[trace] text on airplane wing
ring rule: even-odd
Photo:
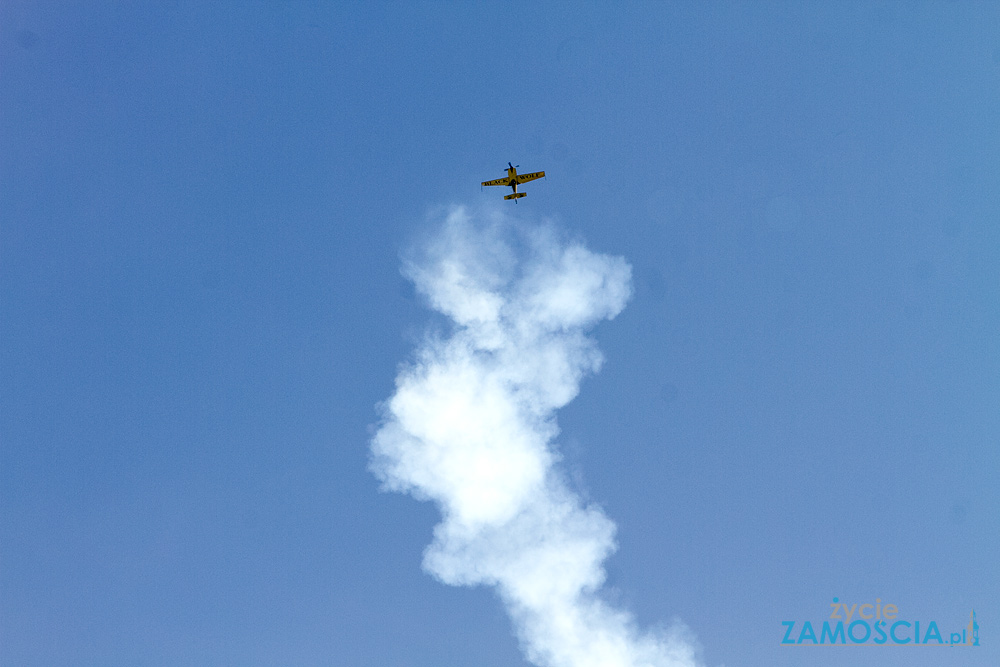
[[[522,183],[541,178],[545,176],[545,171],[540,171],[542,172],[537,172],[525,174],[518,174],[516,177],[518,183]]]
[[[481,186],[490,186],[505,185],[503,186],[509,185],[509,178],[500,178],[502,179],[491,180],[493,181],[482,182]]]

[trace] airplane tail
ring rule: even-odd
[[[521,198],[526,196],[526,193],[521,192],[523,193],[516,193],[504,196],[504,199],[507,200]]]

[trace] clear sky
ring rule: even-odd
[[[584,3],[41,3],[11,0],[0,5],[0,665],[334,665],[435,667],[527,665],[503,606],[490,588],[445,586],[420,567],[440,515],[435,504],[379,490],[368,450],[400,366],[440,320],[401,273],[402,256],[433,233],[451,205],[511,212],[528,227],[547,220],[597,253],[623,257],[632,267],[633,297],[618,317],[593,328],[605,365],[558,414],[561,473],[619,527],[602,597],[653,629],[681,618],[701,644],[705,665],[997,665],[1000,658],[1000,5],[992,2]],[[981,647],[782,647],[783,621],[823,623],[834,597],[848,604],[896,604],[900,619],[938,623],[945,640],[977,610]],[[479,182],[502,176],[507,161],[547,173],[516,206]]]

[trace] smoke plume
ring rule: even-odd
[[[598,507],[588,505],[564,483],[552,443],[558,432],[554,412],[576,396],[583,375],[598,371],[603,357],[585,332],[601,320],[615,318],[630,297],[631,267],[621,258],[592,253],[579,243],[566,242],[551,228],[520,227],[497,212],[475,222],[464,208],[451,209],[441,231],[405,262],[404,272],[433,308],[452,320],[448,332],[428,335],[410,364],[399,372],[395,394],[382,405],[383,420],[372,442],[372,469],[386,488],[438,503],[443,517],[424,556],[424,569],[447,585],[493,585],[508,609],[527,659],[542,667],[688,667],[698,664],[694,642],[680,625],[660,632],[640,632],[628,613],[611,607],[599,594],[606,575],[601,563],[615,550],[615,526]]]

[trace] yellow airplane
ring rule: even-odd
[[[508,186],[513,188],[513,194],[503,196],[505,200],[515,199],[515,203],[518,198],[525,197],[526,193],[517,191],[517,185],[546,176],[544,171],[518,175],[516,171],[517,167],[508,162],[507,177],[490,181],[482,182],[481,186]]]

